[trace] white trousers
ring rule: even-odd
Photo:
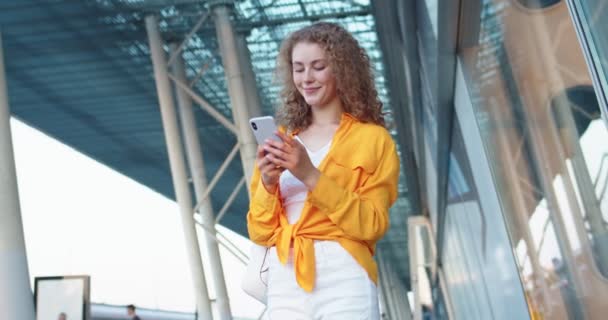
[[[332,241],[315,241],[316,279],[313,292],[309,293],[298,286],[295,277],[292,251],[286,265],[282,265],[278,260],[275,247],[271,248],[269,253],[268,296],[268,319],[273,320],[380,320],[379,305],[376,286],[369,278],[367,273],[339,243]]]

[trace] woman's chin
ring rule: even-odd
[[[307,99],[305,98],[306,103],[312,107],[316,107],[315,108],[319,106],[319,100],[317,99],[311,98],[313,99]]]

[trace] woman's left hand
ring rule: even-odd
[[[281,132],[274,133],[283,141],[281,142],[267,140],[263,149],[269,153],[265,156],[273,163],[290,171],[294,176],[305,184],[309,190],[313,190],[320,176],[320,172],[312,163],[305,148],[301,143]]]

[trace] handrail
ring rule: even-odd
[[[602,158],[598,172],[596,177],[594,180],[594,187],[597,188],[597,185],[600,181],[604,167],[608,162],[608,153],[605,153]],[[606,194],[606,191],[608,187],[608,170],[604,176],[606,177],[603,182],[603,186],[600,188],[601,190],[599,194],[599,203],[601,204]]]
[[[228,239],[228,238],[219,231],[215,230],[215,232],[201,222],[196,219],[194,219],[197,224],[215,241],[226,249],[235,257],[245,265],[249,264],[248,263],[248,256]],[[221,240],[218,236],[222,236]]]
[[[594,187],[596,187],[599,180],[604,167],[608,162],[608,153],[604,153],[601,160],[599,169],[596,177],[595,178],[593,183]]]

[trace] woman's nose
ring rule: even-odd
[[[313,77],[312,73],[310,69],[305,69],[304,74],[303,80],[306,82],[312,82],[314,80]]]

